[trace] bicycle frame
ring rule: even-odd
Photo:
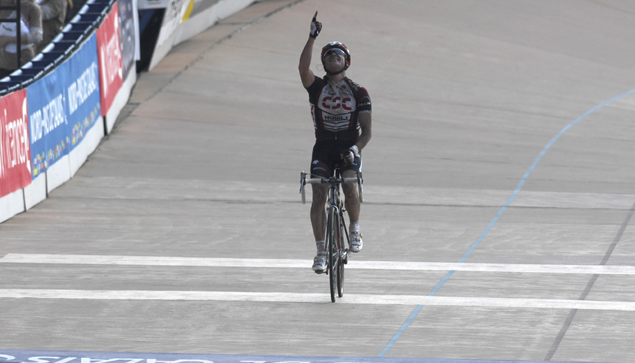
[[[318,178],[306,179],[307,173],[301,172],[301,185],[300,192],[302,195],[302,202],[306,203],[304,188],[307,183],[316,184],[329,184],[329,189],[326,204],[327,219],[326,234],[326,248],[328,255],[328,263],[327,274],[329,274],[331,301],[335,303],[335,296],[343,297],[344,273],[344,266],[348,261],[349,250],[350,242],[344,216],[344,204],[340,198],[340,185],[344,183],[357,182],[361,201],[362,190],[361,186],[363,182],[360,173],[354,178],[340,178],[339,170],[336,170],[336,177],[326,178]]]

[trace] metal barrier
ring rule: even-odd
[[[16,0],[16,6],[0,6],[0,11],[5,10],[15,10],[16,14],[15,18],[0,18],[0,23],[9,22],[16,23],[16,41],[17,45],[16,58],[17,63],[15,64],[21,65],[21,29],[22,31],[21,22],[21,0]]]
[[[4,78],[0,79],[0,96],[10,93],[28,86],[35,81],[41,78],[72,55],[87,38],[91,35],[94,30],[100,26],[116,0],[88,0],[57,36],[38,54],[31,60]],[[18,24],[18,35],[20,31],[20,18],[9,20]],[[21,46],[20,37],[18,37],[18,50]],[[0,7],[0,11],[6,8],[15,9],[13,7]],[[0,18],[0,22],[9,21]]]

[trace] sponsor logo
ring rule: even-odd
[[[118,13],[112,13],[114,26],[114,32],[106,32],[106,37],[110,36],[111,37],[106,39],[106,44],[100,47],[100,62],[102,74],[102,79],[104,80],[103,89],[107,98],[110,86],[114,82],[117,77],[122,79],[122,66],[121,68],[122,61],[121,48],[119,42],[119,22]]]
[[[328,110],[335,110],[342,109],[346,111],[352,111],[353,107],[352,98],[348,97],[343,98],[338,96],[334,97],[327,96],[323,98],[321,104],[322,108]]]
[[[64,355],[56,352],[41,351],[40,355],[36,356],[30,356],[23,353],[19,356],[15,353],[12,355],[0,354],[0,362],[5,363],[11,362],[12,363],[257,363],[282,363],[289,362],[291,358],[295,358],[291,362],[327,362],[332,363],[347,362],[365,362],[359,358],[346,360],[318,358],[312,361],[304,357],[274,356],[255,356],[233,355],[189,355],[177,356],[165,354],[151,354],[136,353],[133,357],[112,353],[100,354],[81,352],[64,352]],[[65,356],[69,354],[74,354],[71,356]]]
[[[64,124],[67,124],[67,118],[64,107],[64,94],[60,94],[54,98],[46,105],[41,109],[36,111],[29,116],[31,131],[31,144],[35,143],[54,130]]]
[[[95,92],[98,90],[98,66],[94,61],[82,74],[79,78],[68,87],[67,91],[69,106],[69,110],[71,115]]]
[[[350,115],[348,114],[344,114],[346,115],[323,115],[323,119],[326,121],[330,121],[334,122],[339,121],[346,121],[346,122],[350,120]]]
[[[5,107],[3,116],[0,120],[0,125],[4,125],[4,129],[0,131],[0,177],[4,177],[8,175],[10,169],[24,165],[30,173],[31,169],[30,158],[30,147],[27,120],[27,101],[24,97],[22,107],[22,116],[11,120]]]

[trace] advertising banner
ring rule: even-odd
[[[137,36],[135,23],[135,16],[136,12],[134,8],[134,4],[132,0],[118,0],[118,6],[119,10],[120,38],[122,59],[123,79],[127,79],[129,73],[135,64],[137,44],[136,40]]]
[[[96,38],[94,34],[70,59],[61,65],[54,71],[27,88],[29,110],[31,138],[32,178],[35,178],[72,150],[82,139],[84,135],[95,123],[100,116],[99,72],[97,62],[97,49]]]
[[[119,28],[119,12],[117,3],[114,4],[110,13],[96,32],[97,36],[97,40],[100,76],[101,94],[101,107],[102,115],[106,115],[116,96],[123,83],[122,56],[121,52]]]
[[[48,167],[56,162],[62,157],[68,153],[69,141],[67,134],[68,123],[63,81],[58,71],[54,71],[42,79],[34,83],[27,88],[27,94],[29,113],[30,136],[32,165],[32,179],[47,171]]]
[[[2,197],[27,186],[31,183],[31,154],[29,142],[28,115],[27,97],[26,90],[21,90],[0,98],[0,109],[2,112],[0,115],[0,197]]]
[[[70,129],[67,132],[70,139],[70,143],[69,152],[73,150],[83,139],[88,130],[94,126],[100,118],[102,105],[101,101],[99,69],[97,55],[97,39],[94,34],[70,59],[58,68],[64,80],[66,93],[68,110],[68,124]]]

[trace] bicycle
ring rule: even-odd
[[[335,169],[335,177],[325,178],[306,178],[307,173],[301,172],[301,181],[300,193],[302,197],[302,204],[306,203],[305,191],[304,188],[306,184],[329,184],[329,189],[327,203],[326,250],[328,255],[326,275],[329,275],[331,301],[335,303],[336,297],[343,298],[344,278],[344,267],[348,262],[350,241],[344,217],[344,204],[340,198],[340,185],[344,183],[349,183],[353,182],[357,183],[360,202],[363,202],[363,181],[361,172],[358,172],[356,178],[341,178],[339,168]],[[342,235],[346,236],[345,240]]]

